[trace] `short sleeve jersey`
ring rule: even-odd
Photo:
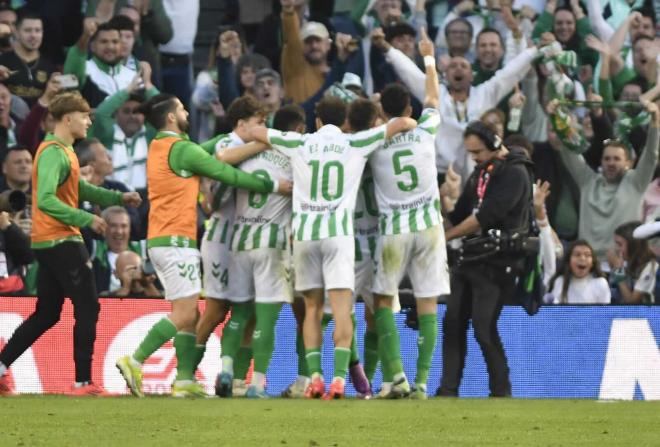
[[[277,193],[257,193],[237,188],[235,197],[236,203],[230,249],[234,251],[240,251],[263,248],[273,248],[286,249],[288,245],[289,233],[291,218],[291,198]],[[285,180],[292,181],[292,173],[290,160],[277,151],[267,150],[256,155],[241,163],[240,170],[274,180]]]
[[[220,243],[228,243],[232,234],[231,229],[234,222],[235,204],[235,188],[213,180],[211,188],[214,196],[213,201],[213,217],[216,217],[211,222],[214,227],[209,230],[211,232],[220,231]],[[240,137],[233,132],[222,136],[216,141],[215,152],[217,154],[228,148],[239,146],[245,144]]]
[[[319,240],[332,237],[353,235],[353,215],[358,191],[363,171],[369,155],[385,142],[386,125],[353,134],[345,134],[335,125],[325,125],[314,134],[300,134],[292,132],[282,132],[272,129],[268,129],[268,138],[272,147],[291,159],[294,181],[292,227],[294,239],[300,241]]]
[[[437,182],[437,171],[435,161],[435,137],[440,118],[436,109],[424,109],[418,121],[418,125],[415,129],[398,134],[391,138],[370,157],[370,165],[374,177],[376,197],[380,214],[380,234],[385,235],[418,232],[441,223],[439,192]]]

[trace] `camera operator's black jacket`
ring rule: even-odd
[[[533,164],[522,151],[513,150],[502,160],[497,159],[485,165],[478,165],[469,178],[462,193],[457,202],[454,211],[448,216],[453,225],[457,225],[476,211],[476,217],[482,229],[482,235],[487,235],[488,230],[495,229],[510,233],[519,232],[527,234],[529,228],[532,198],[532,178],[531,171]],[[483,169],[487,169],[490,174],[490,179],[487,185],[483,200],[480,207],[477,192],[478,181]],[[499,264],[511,262],[511,257],[499,255],[490,261]]]

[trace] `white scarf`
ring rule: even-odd
[[[130,188],[135,189],[146,189],[146,161],[148,149],[148,144],[144,125],[132,138],[127,138],[121,128],[115,123],[114,128],[113,143],[111,149],[111,153],[114,171],[112,178],[123,183]]]

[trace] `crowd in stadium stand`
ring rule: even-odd
[[[35,294],[35,264],[29,249],[31,170],[36,147],[54,124],[47,107],[57,92],[77,88],[95,111],[87,137],[74,145],[90,184],[121,191],[138,191],[144,202],[137,210],[80,203],[80,207],[98,214],[108,223],[105,238],[86,231],[85,241],[92,258],[98,290],[108,296],[148,296],[158,294],[158,281],[147,271],[138,279],[128,272],[143,263],[148,209],[146,165],[147,152],[155,131],[138,111],[140,104],[162,91],[175,94],[192,113],[191,139],[201,142],[232,129],[224,113],[236,98],[250,94],[266,108],[270,127],[274,113],[285,104],[297,104],[304,110],[308,132],[314,130],[314,105],[329,93],[349,101],[359,96],[379,101],[379,94],[390,82],[405,85],[413,96],[413,117],[418,119],[425,96],[424,63],[416,45],[424,28],[434,41],[440,84],[440,124],[436,140],[436,162],[444,212],[450,212],[475,165],[463,146],[463,132],[470,121],[479,119],[495,127],[506,146],[524,149],[533,161],[537,182],[533,200],[540,229],[548,304],[651,304],[660,296],[658,273],[659,239],[638,239],[633,234],[639,225],[660,219],[659,122],[648,104],[660,104],[660,2],[649,0],[462,0],[219,0],[215,2],[163,0],[94,0],[80,1],[0,0],[0,194],[0,294]],[[203,232],[208,210],[202,198],[198,207],[199,235]],[[209,47],[206,66],[194,66],[194,56]],[[202,47],[202,32],[210,36]]]

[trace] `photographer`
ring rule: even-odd
[[[30,248],[30,241],[28,236],[14,223],[10,220],[9,213],[2,211],[0,213],[0,294],[7,294],[19,292],[24,289],[23,276],[23,266],[30,264],[33,260],[33,254]]]
[[[467,336],[468,323],[471,318],[475,336],[482,350],[488,368],[491,397],[510,397],[511,393],[507,361],[496,324],[504,302],[514,291],[515,275],[521,267],[523,257],[518,253],[507,250],[492,250],[492,237],[495,231],[500,235],[527,234],[530,220],[532,183],[528,169],[529,160],[521,154],[511,153],[502,144],[494,129],[483,122],[471,122],[464,132],[464,147],[477,165],[449,218],[455,226],[446,232],[446,241],[477,234],[476,239],[463,239],[464,246],[463,253],[477,259],[472,261],[466,260],[453,268],[451,274],[451,294],[448,299],[443,326],[443,374],[440,387],[436,394],[440,396],[457,396],[467,352]],[[467,252],[467,246],[473,247],[471,253]]]
[[[134,297],[157,297],[163,295],[154,285],[156,278],[155,272],[151,271],[145,271],[145,266],[140,255],[132,251],[128,250],[118,254],[115,265],[114,274],[120,281],[121,285],[118,289],[102,294],[109,296],[123,297],[127,296]]]

